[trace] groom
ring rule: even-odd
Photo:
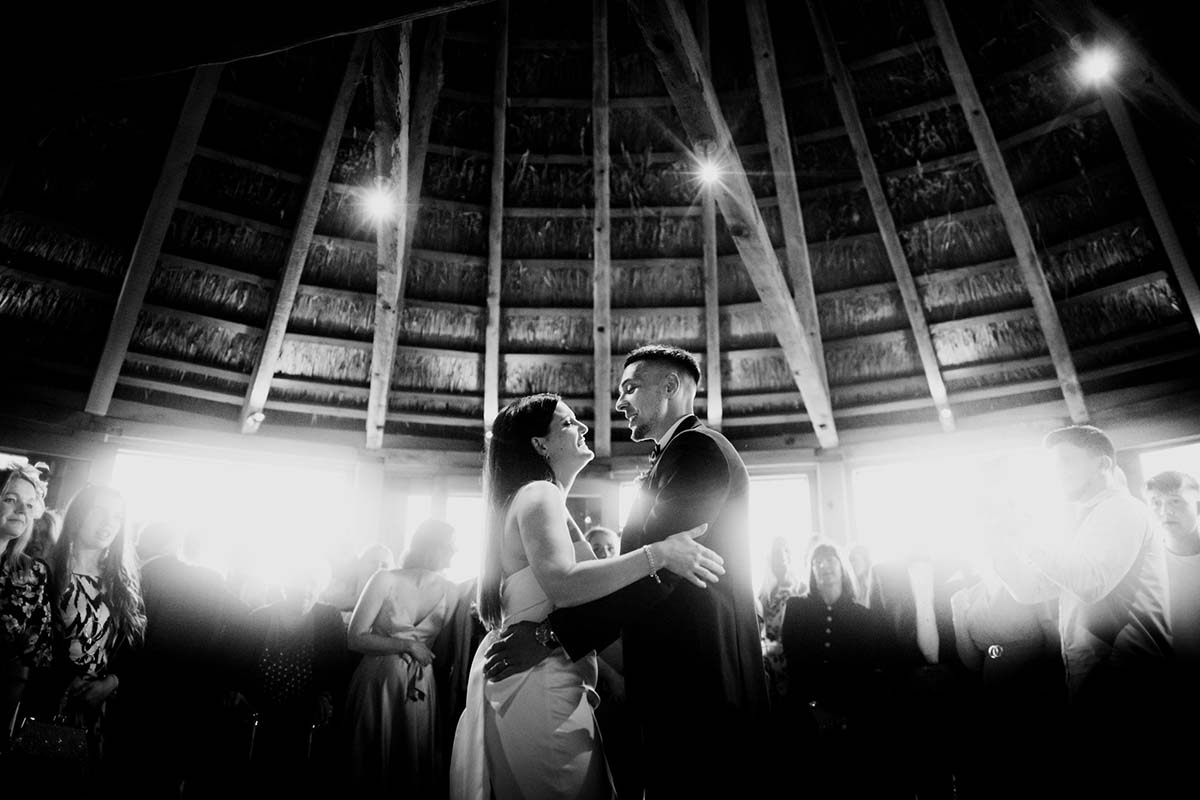
[[[654,456],[621,537],[623,554],[706,522],[710,526],[698,540],[724,557],[725,576],[704,590],[664,570],[590,604],[556,610],[545,623],[516,625],[488,653],[484,671],[493,681],[531,667],[560,644],[575,661],[623,636],[627,700],[641,727],[642,776],[648,798],[719,796],[731,791],[738,797],[753,789],[764,766],[759,744],[765,723],[767,700],[752,587],[748,525],[748,474],[739,454],[721,434],[703,425],[692,412],[701,370],[696,359],[684,350],[666,345],[649,345],[634,350],[625,360],[616,409],[627,417],[634,441],[655,441]]]

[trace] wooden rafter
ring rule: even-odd
[[[610,145],[608,24],[608,0],[593,0],[592,18],[593,28],[593,92],[592,103],[594,203],[593,279],[594,407],[594,446],[598,457],[611,457],[612,352],[611,337],[611,284],[610,170],[611,166]]]
[[[713,191],[703,191],[702,196],[702,232],[703,236],[702,283],[705,303],[704,320],[705,332],[706,372],[705,379],[706,421],[710,427],[720,430],[723,423],[723,398],[720,337],[720,277],[717,247],[716,210],[715,197]],[[698,0],[696,8],[696,32],[706,70],[711,74],[711,55],[710,16],[708,0]]]
[[[784,239],[788,273],[791,279],[794,300],[802,322],[809,334],[823,383],[828,387],[816,300],[813,285],[811,265],[783,98],[766,0],[746,0],[746,9],[760,101],[766,132]]]
[[[932,399],[944,430],[954,431],[954,419],[921,298],[907,260],[854,95],[852,78],[841,57],[834,36],[819,0],[808,0],[809,11],[835,96],[895,278],[912,332]]]
[[[221,66],[199,68],[193,78],[156,185],[118,297],[112,320],[85,407],[88,413],[103,416],[107,414],[120,371],[134,331],[139,313],[156,267],[163,243],[206,117],[221,76]]]
[[[1076,423],[1086,422],[1089,418],[1078,375],[1034,242],[998,143],[983,105],[945,4],[940,0],[924,0],[964,116],[980,157],[1014,250],[1021,275],[1032,300],[1034,310],[1048,347],[1071,419]]]
[[[837,435],[828,392],[822,382],[811,340],[801,321],[712,84],[691,25],[680,0],[655,0],[646,3],[632,2],[628,5],[669,91],[683,127],[694,148],[707,150],[719,163],[723,174],[716,200],[734,242],[770,318],[821,445],[826,448],[837,446]]]
[[[502,0],[498,5],[498,21],[495,43],[496,68],[494,78],[492,103],[493,117],[493,144],[491,170],[491,202],[489,212],[487,274],[487,318],[485,330],[484,386],[484,423],[486,431],[490,431],[492,423],[499,411],[500,377],[500,307],[502,280],[502,254],[505,158],[506,100],[507,92],[509,2]]]
[[[373,66],[376,134],[376,170],[382,182],[392,194],[399,212],[394,215],[394,223],[388,219],[379,223],[377,231],[377,279],[374,332],[370,376],[370,391],[366,424],[366,446],[371,449],[381,449],[387,417],[388,398],[398,332],[401,277],[404,257],[403,246],[407,239],[408,171],[409,165],[411,60],[410,55],[411,23],[403,23],[398,30],[395,91],[389,91],[387,61],[379,39],[375,42]]]
[[[286,262],[276,288],[273,308],[261,351],[242,407],[242,433],[256,433],[264,417],[264,411],[305,264],[353,98],[361,77],[366,54],[370,44],[370,34],[359,34],[353,42],[346,66],[308,183],[301,209],[289,244]]]

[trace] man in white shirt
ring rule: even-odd
[[[1146,498],[1161,528],[1164,537],[1168,573],[1169,601],[1168,613],[1176,658],[1194,668],[1200,664],[1200,484],[1195,477],[1182,472],[1166,471],[1153,476],[1145,485]]]
[[[994,519],[990,539],[997,572],[1017,601],[1032,603],[1058,598],[1059,624],[1073,726],[1068,743],[1079,748],[1072,766],[1080,771],[1072,776],[1098,790],[1113,791],[1113,780],[1134,777],[1127,771],[1103,769],[1111,758],[1129,764],[1144,764],[1135,754],[1152,759],[1167,701],[1162,691],[1171,645],[1167,616],[1167,572],[1163,546],[1147,508],[1115,481],[1115,449],[1103,431],[1091,426],[1073,426],[1048,433],[1043,444],[1051,453],[1065,497],[1074,505],[1074,518],[1058,541],[1019,542],[1010,520]],[[1137,790],[1145,790],[1145,781],[1161,774],[1138,776]]]

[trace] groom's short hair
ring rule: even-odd
[[[684,349],[669,345],[657,344],[649,344],[637,348],[630,352],[624,362],[624,367],[640,361],[650,361],[663,363],[679,369],[692,378],[699,385],[701,377],[700,365],[696,357]]]

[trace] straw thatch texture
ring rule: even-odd
[[[929,391],[928,384],[923,374],[909,377],[893,379],[885,382],[868,382],[830,387],[831,401],[835,409],[866,405],[894,401],[928,397]]]
[[[740,145],[761,143],[767,139],[760,101],[757,95],[746,92],[739,92],[735,94],[725,94],[719,98],[722,111],[729,125],[734,142]]]
[[[1010,81],[980,87],[980,95],[992,126],[998,138],[1005,138],[1039,123],[1053,118],[1079,103],[1080,99],[1074,79],[1064,65],[1055,64],[1017,77]]]
[[[417,248],[469,254],[486,254],[488,221],[486,211],[469,208],[449,207],[426,202],[420,206],[413,244]]]
[[[538,108],[510,107],[506,113],[506,149],[511,153],[530,151],[541,154],[572,154],[589,155],[592,151],[590,108]]]
[[[630,97],[667,96],[667,90],[661,79],[661,74],[650,55],[643,47],[637,49],[635,39],[624,43],[630,48],[618,50],[610,45],[610,96],[619,98]],[[617,28],[616,14],[610,20],[610,39]],[[629,22],[631,36],[639,35]]]
[[[966,324],[932,329],[933,340],[939,363],[945,367],[1030,357],[1046,352],[1045,341],[1035,317],[1031,312],[1018,317],[986,322],[982,324]]]
[[[371,186],[376,175],[375,162],[375,150],[372,135],[361,138],[351,138],[347,136],[340,141],[330,179],[333,182],[358,186]]]
[[[801,202],[806,236],[812,241],[831,239],[877,231],[874,215],[864,188],[857,187],[850,190],[829,190]],[[763,209],[763,215],[775,240],[773,225],[778,226],[779,212],[778,207]],[[782,243],[782,229],[778,228],[778,242]]]
[[[1101,342],[1116,336],[1125,336],[1167,325],[1184,319],[1182,301],[1166,278],[1162,277],[1150,282],[1060,305],[1060,315],[1068,341],[1076,347]]]
[[[705,349],[704,309],[700,308],[664,308],[642,310],[626,309],[614,311],[612,318],[612,347],[615,352],[623,353],[649,342],[667,342],[686,349]],[[723,345],[736,346],[735,341],[722,338]]]
[[[522,353],[551,353],[555,352],[578,353],[590,353],[592,349],[592,315],[590,310],[546,309],[533,313],[516,310],[501,311],[501,350]]]
[[[900,329],[909,324],[898,287],[894,285],[868,287],[852,293],[847,292],[817,297],[817,307],[822,335],[825,339],[835,339]]]
[[[702,218],[698,216],[677,216],[648,210],[644,214],[628,217],[617,217],[612,220],[611,244],[612,258],[621,258],[692,257],[701,256],[703,252],[703,240]],[[728,252],[735,249],[723,225],[718,225],[718,252]],[[590,254],[591,236],[590,220],[584,220],[588,244]]]
[[[652,152],[682,152],[681,143],[686,143],[688,139],[672,107],[654,106],[653,107],[631,108],[618,107],[610,109],[610,148],[614,156],[625,151],[637,153]],[[586,133],[586,143],[582,140],[570,149],[559,152],[574,152],[586,155],[591,154],[590,125]]]
[[[1022,206],[1035,240],[1044,245],[1060,242],[1130,218],[1141,212],[1140,198],[1133,180],[1121,163],[1109,168],[1098,169],[1085,173],[1081,179],[1059,185],[1022,199]]]
[[[462,153],[451,156],[432,152],[427,154],[422,185],[422,195],[442,199],[484,204],[490,203],[491,158],[471,153]]]
[[[515,260],[503,262],[502,274],[501,301],[503,305],[513,307],[591,307],[593,301],[592,292],[592,268],[590,262],[575,261],[553,262]]]
[[[400,347],[397,352],[392,378],[392,387],[398,389],[408,389],[470,393],[483,392],[483,356],[475,353],[445,354],[433,354]]]
[[[341,408],[366,410],[369,394],[361,388],[354,390],[339,386],[314,383],[299,385],[277,381],[271,389],[268,401],[302,403],[333,406]]]
[[[374,324],[375,300],[373,295],[361,294],[328,293],[316,287],[301,286],[295,298],[288,324],[288,330],[298,333],[330,336],[368,341],[373,338]]]
[[[1043,364],[1013,369],[1000,369],[1001,365],[996,365],[996,370],[987,372],[956,377],[952,372],[946,378],[946,386],[953,402],[953,394],[974,390],[1040,380],[1056,380],[1056,373],[1047,355]],[[1076,369],[1082,369],[1081,365],[1076,361]]]
[[[1143,221],[1135,220],[1074,240],[1069,247],[1043,255],[1041,263],[1054,293],[1074,294],[1118,282],[1153,270],[1158,264],[1161,254],[1153,234]]]
[[[784,108],[789,134],[793,136],[841,127],[843,123],[834,94],[825,84],[808,84],[783,90]]]
[[[861,176],[848,141],[844,136],[813,141],[796,141],[793,137],[792,148],[793,161],[798,186],[801,191],[853,180],[860,180]]]
[[[506,161],[505,205],[513,207],[587,208],[593,206],[593,177],[591,167],[538,163],[530,163],[527,152],[519,157],[510,156]]]
[[[990,185],[980,163],[973,162],[945,169],[913,172],[888,176],[883,181],[889,204],[897,224],[904,224],[947,213],[955,213],[988,204],[993,201]]]
[[[365,211],[363,195],[367,187],[350,191],[326,190],[314,232],[320,235],[338,237],[373,243],[375,239],[377,224]]]
[[[375,292],[377,260],[374,246],[364,247],[317,238],[311,243],[301,279],[307,284],[354,291]]]
[[[1103,111],[1077,119],[1049,133],[1006,151],[1006,163],[1018,193],[1028,192],[1043,186],[1075,177],[1081,172],[1102,168],[1124,158],[1117,138]]]
[[[114,287],[120,282],[128,264],[129,254],[122,249],[74,231],[56,223],[22,214],[9,212],[0,214],[0,258],[10,264],[36,266],[40,272],[84,285]]]
[[[150,379],[184,387],[221,392],[235,396],[241,396],[245,394],[247,383],[243,381],[232,380],[214,375],[195,372],[190,370],[173,368],[158,364],[147,363],[136,359],[129,359],[123,365],[121,371],[122,375]]]
[[[303,174],[311,165],[319,144],[320,132],[258,108],[251,108],[231,102],[219,96],[213,100],[201,137],[200,145],[281,169]],[[247,136],[247,131],[254,131],[253,135]]]
[[[371,349],[297,339],[289,337],[284,340],[277,366],[277,377],[312,378],[340,383],[357,384],[366,384],[370,378]]]
[[[482,427],[483,411],[482,399],[477,397],[441,395],[434,397],[393,394],[389,401],[390,411],[421,413],[474,418],[479,420]]]
[[[947,108],[940,108],[925,113],[867,125],[867,133],[873,155],[881,171],[896,169],[974,150],[974,143],[960,107],[954,105]]]
[[[186,308],[196,312],[252,325],[262,325],[271,309],[272,298],[270,290],[255,282],[209,271],[202,266],[160,264],[153,275],[146,302],[177,308]]]
[[[995,260],[1012,255],[1011,243],[998,210],[990,208],[983,213],[958,216],[951,215],[922,221],[899,231],[903,247],[912,270],[915,274]]]
[[[939,50],[935,47],[858,70],[853,77],[855,96],[861,111],[867,117],[876,116],[951,94],[953,90],[947,68]]]
[[[590,216],[550,218],[520,217],[508,218],[504,221],[502,250],[506,258],[550,258],[579,259],[590,258],[593,243],[592,222]],[[617,256],[616,235],[616,220],[614,220],[613,255]]]
[[[1063,45],[1065,36],[1063,32],[1054,28],[1042,17],[1037,3],[1024,2],[1020,0],[1006,0],[1002,2],[972,5],[970,14],[955,15],[954,20],[957,34],[964,48],[972,54],[972,69],[978,80],[988,80],[992,75],[1014,68]]]
[[[0,327],[9,345],[18,345],[23,352],[54,356],[72,362],[87,361],[102,341],[112,309],[111,303],[98,300],[94,295],[75,292],[64,286],[45,284],[32,277],[0,268]]]
[[[784,396],[768,395],[751,395],[743,396],[733,395],[723,399],[723,411],[727,418],[733,418],[758,414],[792,413],[803,412],[804,408],[801,396],[798,392]]]
[[[540,357],[505,354],[502,358],[500,383],[502,393],[509,395],[523,395],[551,391],[566,395],[590,395],[593,387],[593,367],[589,360],[561,361]]]
[[[928,17],[923,4],[915,0],[845,0],[826,7],[830,25],[838,39],[843,59],[849,62],[909,44],[914,40],[931,35]],[[801,18],[807,20],[802,13]]]
[[[172,217],[163,246],[165,252],[233,268],[245,270],[264,277],[276,278],[286,258],[287,239],[246,225],[237,225],[217,218],[176,209]]]
[[[248,373],[254,368],[261,346],[261,334],[240,331],[200,321],[164,315],[153,310],[143,309],[139,314],[130,345],[132,351],[158,355]]]
[[[478,259],[457,256],[451,253],[441,254],[413,252],[407,261],[406,297],[438,301],[466,303],[480,305],[486,303],[487,285],[487,266]],[[372,279],[374,276],[374,259],[372,258]]]
[[[303,187],[298,183],[208,158],[199,157],[192,160],[181,194],[181,199],[289,228],[293,224],[301,202]]]
[[[894,279],[882,240],[878,235],[871,235],[824,242],[810,242],[809,250],[812,266],[814,289],[818,292],[831,291],[865,285]]]
[[[746,352],[728,351],[722,353],[721,371],[722,375],[722,385],[731,393],[790,390],[796,386],[781,351],[750,351]]]
[[[739,303],[756,302],[759,297],[748,272],[739,256],[735,254],[718,258],[719,302],[723,305]],[[702,285],[702,262],[697,260],[695,264],[697,292],[701,293],[699,302],[703,302]],[[783,253],[779,251],[778,256],[781,266],[786,263]]]
[[[644,262],[616,262],[612,264],[612,304],[614,308],[700,305],[704,303],[701,261],[693,259],[665,260],[656,260]]]
[[[486,324],[486,312],[483,308],[468,306],[448,306],[411,300],[402,305],[400,317],[400,339],[405,344],[468,349],[475,348],[483,341]]]
[[[893,335],[860,339],[850,339],[826,343],[824,348],[828,379],[831,385],[858,382],[875,379],[909,376],[920,373],[922,368],[918,352],[910,332],[906,331],[901,335]]]
[[[490,151],[492,118],[490,104],[442,96],[436,105],[431,126],[430,141],[439,144]]]
[[[720,310],[720,341],[723,348],[734,348],[777,347],[778,343],[771,323],[761,303],[750,303],[725,307]],[[703,342],[703,314],[698,314],[698,320],[700,341]]]
[[[508,93],[510,97],[564,97],[589,98],[591,94],[592,53],[590,48],[511,48],[509,52],[508,69]]]

